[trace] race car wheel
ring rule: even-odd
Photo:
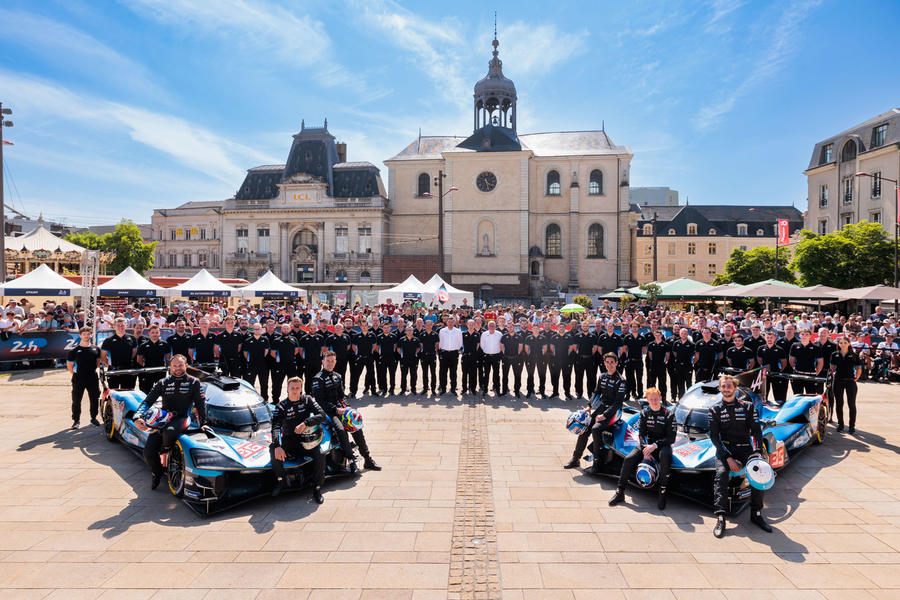
[[[816,431],[814,436],[813,443],[818,445],[824,442],[826,434],[826,427],[829,418],[828,411],[828,407],[826,401],[823,401],[820,405],[817,417]]]
[[[115,431],[115,427],[111,400],[105,399],[103,406],[102,414],[104,433],[108,442],[116,442]]]
[[[180,442],[176,442],[169,455],[167,466],[167,472],[169,488],[172,495],[179,498],[183,495],[185,482],[185,463],[183,451]]]

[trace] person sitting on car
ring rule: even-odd
[[[169,364],[169,375],[153,384],[152,388],[136,411],[134,422],[139,428],[145,428],[146,424],[143,418],[145,411],[153,406],[158,399],[162,398],[162,409],[173,416],[163,427],[151,431],[143,450],[143,456],[152,473],[152,482],[151,489],[156,489],[161,479],[163,471],[159,455],[161,450],[171,448],[188,425],[193,409],[197,409],[202,418],[204,411],[204,402],[200,380],[186,373],[187,359],[179,354],[172,357]]]
[[[284,487],[284,462],[289,457],[310,456],[313,461],[313,486],[312,497],[316,503],[322,504],[324,500],[321,491],[325,476],[326,462],[325,456],[318,448],[306,449],[303,445],[303,434],[313,428],[322,426],[328,419],[326,413],[312,397],[303,393],[303,380],[297,376],[291,376],[287,382],[287,399],[281,401],[275,406],[272,416],[272,441],[270,445],[271,464],[277,480],[272,491],[272,497],[278,496]]]
[[[672,446],[676,437],[675,414],[662,405],[663,397],[659,389],[654,387],[647,390],[646,395],[649,405],[640,412],[639,429],[640,445],[629,453],[624,459],[615,494],[608,504],[613,506],[623,501],[625,485],[641,461],[655,457],[659,465],[658,482],[659,493],[657,506],[662,511],[666,505],[666,490],[672,458]]]
[[[594,391],[594,399],[587,409],[591,414],[591,427],[586,428],[584,432],[578,436],[571,460],[563,468],[570,469],[578,467],[583,453],[587,445],[589,438],[592,438],[593,462],[591,472],[595,474],[600,473],[600,454],[603,448],[602,435],[603,431],[610,429],[628,395],[626,381],[617,373],[618,363],[618,356],[613,353],[607,353],[604,357],[604,365],[607,371],[600,376]]]

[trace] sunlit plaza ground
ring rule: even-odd
[[[120,445],[107,443],[96,427],[69,430],[69,384],[63,372],[17,372],[0,380],[0,597],[12,598],[256,598],[327,599],[548,598],[779,598],[897,598],[900,593],[900,412],[900,385],[861,384],[856,436],[829,430],[826,444],[809,448],[780,476],[766,498],[766,513],[776,532],[767,534],[748,524],[746,511],[730,522],[725,539],[714,539],[712,510],[675,497],[663,513],[655,508],[655,494],[629,489],[625,506],[607,507],[615,483],[560,468],[571,454],[574,438],[562,425],[574,401],[494,399],[469,403],[445,397],[364,398],[353,403],[364,413],[369,446],[384,470],[326,484],[324,505],[313,504],[305,492],[255,500],[210,518],[198,517],[161,487],[152,492],[146,465]],[[493,489],[493,494],[473,498],[469,491]]]

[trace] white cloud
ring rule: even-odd
[[[711,7],[712,13],[705,26],[706,32],[713,32],[721,34],[729,32],[731,28],[730,24],[722,22],[727,21],[727,17],[735,11],[743,6],[744,0],[711,0]]]
[[[500,43],[500,58],[510,57],[509,69],[518,76],[534,77],[548,73],[559,65],[576,56],[586,53],[588,49],[587,45],[588,31],[561,31],[553,24],[533,24],[517,21],[508,26],[504,26],[498,36]],[[490,48],[486,43],[483,48]]]

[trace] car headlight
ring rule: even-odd
[[[245,467],[236,461],[227,457],[216,451],[207,449],[193,448],[190,451],[192,459],[196,468],[221,469],[242,469]]]

